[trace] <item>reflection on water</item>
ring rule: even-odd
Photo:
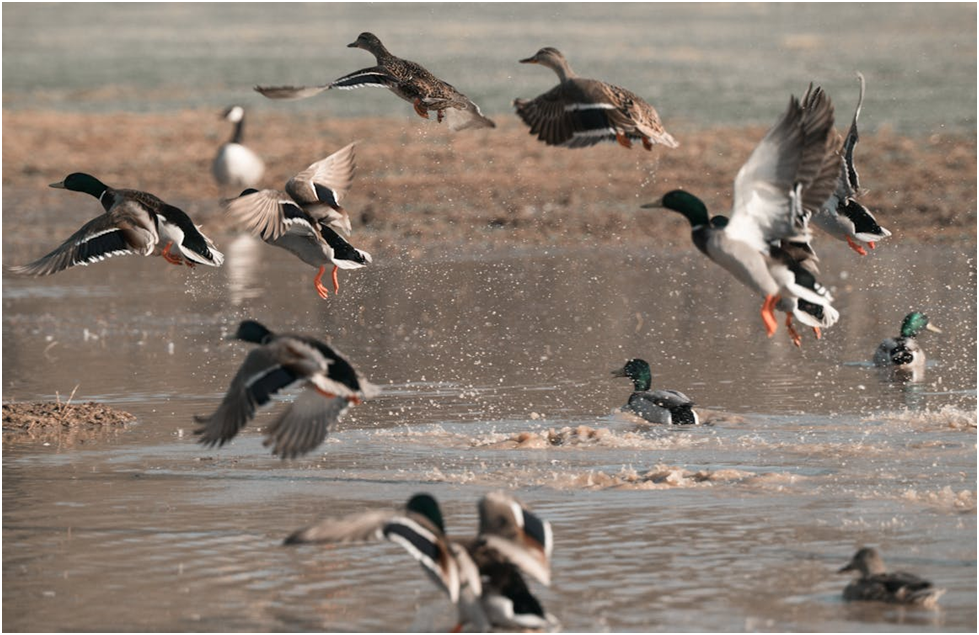
[[[232,240],[225,268],[171,268],[157,259],[129,257],[37,280],[3,279],[4,400],[50,398],[57,392],[116,403],[140,418],[124,432],[71,445],[4,444],[4,621],[9,630],[440,630],[452,625],[455,613],[406,554],[392,545],[281,549],[282,537],[319,517],[399,504],[418,490],[433,492],[460,533],[475,525],[475,501],[490,488],[509,487],[555,527],[554,585],[538,595],[568,630],[958,630],[974,628],[976,617],[976,325],[974,248],[889,245],[862,259],[832,244],[822,248],[824,277],[838,299],[841,323],[797,351],[783,331],[766,339],[758,314],[759,302],[698,254],[607,250],[456,257],[417,262],[389,257],[345,280],[340,295],[321,301],[312,290],[310,269],[283,251]],[[386,393],[350,413],[337,433],[308,458],[284,463],[267,455],[258,432],[276,412],[261,414],[230,446],[208,451],[194,443],[192,416],[212,410],[249,346],[222,340],[247,316],[281,330],[327,334]],[[938,611],[845,606],[839,598],[847,577],[834,574],[861,544],[875,544],[892,567],[913,570],[949,588]],[[607,371],[630,357],[644,357],[653,365],[653,387],[682,390],[711,415],[714,425],[677,429],[645,425],[616,412],[632,389]],[[911,308],[925,310],[947,330],[922,341],[932,362],[918,383],[885,381],[865,362]],[[27,261],[36,247],[8,244],[5,261]],[[885,282],[896,277],[907,280],[906,293]]]

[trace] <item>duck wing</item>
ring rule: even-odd
[[[283,235],[288,229],[288,218],[284,208],[296,206],[295,202],[284,192],[272,189],[260,190],[246,190],[237,198],[225,201],[224,206],[228,214],[232,217],[234,221],[254,235],[260,237],[267,242],[274,241]]]
[[[318,94],[332,87],[331,84],[317,86],[267,86],[269,87],[257,86],[253,87],[255,91],[270,99],[281,100],[296,100],[308,98]]]
[[[312,388],[306,388],[274,423],[265,430],[264,447],[272,447],[272,453],[284,459],[294,458],[307,453],[320,445],[325,439],[328,433],[334,430],[340,417],[345,413],[349,406],[349,400],[341,397],[327,398]]]
[[[355,141],[322,160],[316,162],[289,180],[285,187],[286,193],[299,204],[316,220],[326,220],[349,235],[351,230],[349,219],[339,204],[351,187],[356,167],[355,158]]]
[[[553,547],[553,538],[550,524],[526,508],[515,498],[504,492],[490,492],[479,502],[479,534],[475,544],[481,543],[497,554],[494,558],[508,562],[545,585],[550,585],[550,558]],[[480,564],[480,558],[476,557],[476,563]]]
[[[376,66],[358,70],[343,76],[330,83],[327,88],[334,89],[348,90],[362,87],[369,87],[394,88],[400,82],[399,78],[394,75],[388,70],[381,66]]]
[[[843,155],[845,163],[846,177],[847,184],[853,193],[858,193],[860,188],[859,181],[859,176],[854,166],[853,155],[854,148],[859,139],[859,135],[857,125],[857,121],[861,110],[865,92],[865,80],[863,74],[858,72],[857,75],[860,82],[860,89],[858,101],[850,127],[843,143]]]
[[[548,145],[563,146],[574,148],[590,146],[611,139],[615,139],[616,131],[609,118],[609,112],[617,107],[609,100],[600,98],[604,84],[595,80],[575,79],[562,83],[531,100],[515,100],[516,113],[530,128],[530,133]]]

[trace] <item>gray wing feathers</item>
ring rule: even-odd
[[[312,388],[306,388],[275,422],[267,428],[264,446],[272,448],[272,453],[284,459],[296,457],[307,453],[321,444],[329,432],[334,430],[339,419],[348,408],[348,402],[346,398],[337,397],[330,399],[325,398]]]
[[[268,241],[275,240],[284,234],[287,229],[281,206],[284,200],[289,203],[287,194],[278,190],[266,189],[233,199],[225,203],[226,210],[236,222],[254,235]]]
[[[353,142],[324,159],[314,163],[287,182],[285,190],[296,201],[300,203],[320,201],[315,190],[316,185],[328,188],[332,193],[338,205],[351,186],[356,166],[355,161],[355,150],[356,142]]]
[[[330,84],[320,86],[285,86],[269,87],[255,86],[254,90],[268,98],[278,100],[298,100],[314,96],[330,88]]]
[[[336,519],[327,519],[291,534],[286,540],[286,544],[311,543],[344,543],[374,541],[380,541],[385,539],[382,530],[387,523],[399,516],[398,512],[386,510],[354,514]]]

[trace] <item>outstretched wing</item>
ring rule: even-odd
[[[294,458],[307,453],[320,445],[325,439],[328,433],[334,430],[339,419],[349,407],[349,401],[343,397],[326,398],[312,388],[306,388],[276,421],[266,429],[265,447],[272,447],[272,453],[284,459]]]
[[[268,98],[278,100],[296,100],[308,98],[318,94],[330,88],[330,84],[319,86],[279,86],[271,87],[255,86],[254,90],[259,93]]]

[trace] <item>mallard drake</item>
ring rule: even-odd
[[[221,446],[232,439],[277,392],[295,386],[303,386],[304,390],[276,421],[265,430],[265,447],[272,446],[272,453],[285,459],[300,456],[319,446],[351,404],[356,405],[379,394],[379,389],[368,381],[337,351],[322,341],[305,335],[275,334],[255,320],[242,321],[232,339],[258,344],[245,358],[220,405],[214,413],[206,417],[195,416],[195,420],[202,425],[193,432],[200,437],[199,442],[208,447]]]
[[[247,189],[237,198],[225,202],[225,206],[230,215],[245,228],[271,245],[286,249],[308,264],[320,268],[314,280],[314,287],[322,299],[327,297],[327,289],[321,282],[328,265],[333,264],[332,277],[335,294],[339,288],[337,274],[339,268],[350,269],[361,268],[372,262],[371,254],[354,247],[337,232],[350,235],[351,227],[349,217],[340,204],[352,181],[355,167],[354,160],[354,142],[328,157],[311,165],[286,183],[284,192],[272,189],[261,190]]]
[[[387,88],[403,99],[412,103],[417,114],[425,119],[429,118],[428,111],[435,110],[440,124],[446,117],[451,130],[457,131],[469,128],[495,127],[495,123],[483,115],[477,105],[451,85],[436,77],[421,65],[392,55],[374,34],[365,31],[347,47],[364,49],[375,56],[377,65],[350,73],[326,85],[307,87],[255,87],[256,91],[271,99],[300,99],[312,96],[328,89],[352,89],[367,86]]]
[[[860,92],[857,106],[848,132],[842,147],[843,160],[835,192],[812,217],[812,223],[839,240],[845,240],[852,249],[862,256],[868,255],[861,242],[871,249],[875,248],[875,241],[890,236],[891,232],[879,225],[870,210],[855,199],[860,193],[859,178],[853,160],[853,150],[859,138],[857,122],[861,109],[865,90],[865,80],[862,74],[857,73],[860,84]]]
[[[794,345],[801,346],[801,338],[792,323],[793,316],[813,328],[818,339],[821,328],[832,326],[840,315],[831,305],[832,295],[814,279],[815,258],[809,245],[808,217],[823,204],[835,187],[841,159],[834,144],[833,105],[822,89],[811,87],[801,102],[793,96],[784,115],[768,132],[739,171],[734,184],[734,205],[730,217],[710,217],[706,206],[698,197],[682,190],[672,190],[660,202],[642,207],[663,207],[683,214],[692,225],[692,239],[697,248],[752,290],[764,297],[761,313],[767,334],[771,337],[777,331],[777,322],[773,312],[776,308],[787,313],[786,325]]]
[[[926,356],[916,339],[919,333],[925,329],[938,333],[942,332],[939,328],[930,323],[928,316],[917,311],[908,314],[903,320],[899,336],[895,338],[887,338],[878,347],[875,352],[873,361],[876,366],[912,371],[924,369],[926,361]]]
[[[463,539],[447,537],[442,514],[437,501],[429,494],[417,494],[411,497],[404,510],[373,511],[325,520],[289,535],[284,544],[341,543],[386,540],[402,545],[422,566],[427,575],[457,604],[460,623],[457,630],[467,623],[481,633],[492,627],[543,629],[554,623],[554,618],[545,612],[524,581],[520,571],[546,585],[550,584],[550,558],[552,547],[552,534],[550,524],[529,511],[512,496],[503,492],[491,492],[479,502],[479,530],[477,536]]]
[[[244,188],[250,188],[255,186],[260,182],[265,170],[264,164],[257,154],[243,144],[243,131],[245,112],[241,106],[235,105],[224,111],[222,117],[234,124],[232,138],[221,146],[212,164],[212,173],[218,184],[223,187]]]
[[[621,369],[613,370],[612,375],[616,377],[627,377],[633,381],[635,391],[631,395],[625,408],[651,423],[664,424],[699,424],[698,414],[692,409],[693,403],[685,394],[672,390],[650,390],[651,382],[651,371],[648,363],[641,359],[631,359]]]
[[[913,574],[899,571],[887,573],[883,560],[875,549],[864,547],[857,551],[849,563],[838,571],[838,573],[857,572],[861,575],[849,583],[843,591],[843,598],[848,601],[875,601],[896,604],[910,604],[930,607],[935,605],[946,589],[934,587],[932,583]]]
[[[640,140],[647,151],[656,143],[674,149],[680,144],[662,127],[658,113],[651,105],[630,91],[601,81],[577,77],[561,52],[551,46],[540,49],[534,56],[518,61],[523,64],[540,64],[554,70],[561,82],[549,91],[531,100],[517,99],[513,102],[518,115],[530,128],[530,132],[547,144],[572,148],[592,146],[602,141],[615,141],[629,149],[633,140]]]
[[[164,242],[160,255],[170,264],[221,266],[224,256],[182,210],[166,203],[152,194],[136,190],[111,188],[89,174],[73,172],[60,182],[51,184],[50,187],[87,193],[100,201],[105,213],[85,224],[51,253],[26,265],[11,267],[12,272],[32,276],[48,275],[79,265],[87,265],[113,256],[133,254],[149,256]],[[175,249],[179,254],[170,253]]]

